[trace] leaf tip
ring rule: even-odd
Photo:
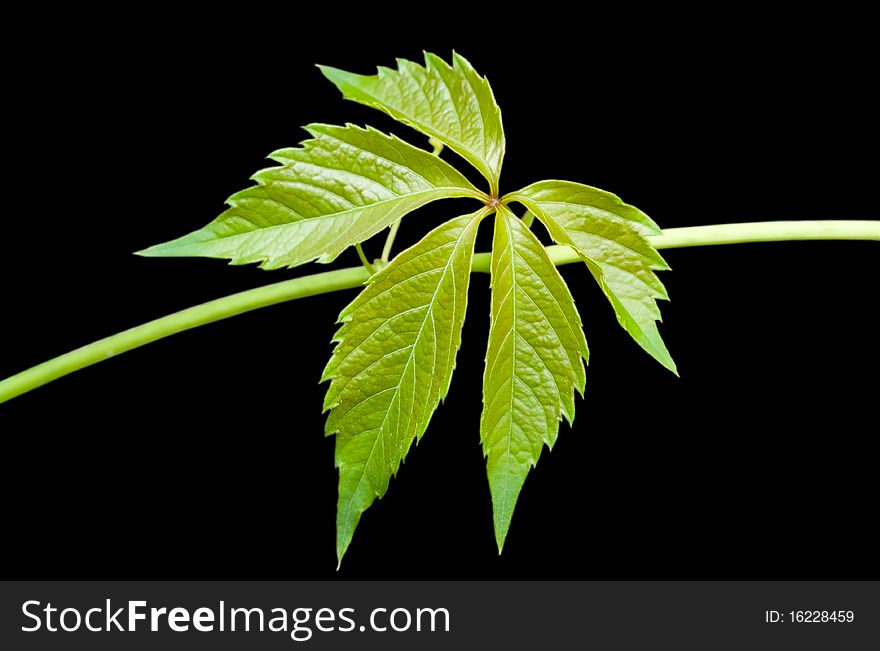
[[[180,254],[175,254],[173,246],[170,245],[178,240],[171,240],[171,241],[150,246],[146,248],[134,252],[133,254],[142,257],[173,257]]]
[[[466,69],[473,69],[473,67],[467,59],[462,55],[453,48],[452,53],[453,66],[460,66]]]
[[[493,497],[493,509],[495,509],[494,528],[495,538],[499,556],[502,554],[503,549],[509,529],[513,509],[499,509]]]
[[[316,64],[321,73],[345,95],[346,94],[344,86],[348,85],[359,76],[349,72],[330,66]]]
[[[339,69],[334,67],[322,64],[314,64],[319,70],[324,75],[330,79],[333,74],[344,72]]]
[[[502,524],[500,526],[496,524],[495,533],[496,544],[498,551],[498,555],[501,556],[502,554],[507,532],[507,527]]]
[[[661,351],[648,351],[661,365],[677,377],[680,377],[676,364],[669,353],[664,346]]]
[[[348,543],[340,546],[339,542],[337,540],[336,547],[336,571],[338,572],[342,565],[342,559],[345,555],[346,550],[348,550]]]
[[[342,531],[337,534],[337,572],[339,571],[343,559],[351,541],[353,532],[349,530],[344,535]]]

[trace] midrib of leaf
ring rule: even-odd
[[[573,415],[573,391],[583,389],[583,362],[588,353],[572,298],[540,243],[522,222],[503,206],[496,217],[496,235],[493,243],[492,266],[492,291],[496,293],[508,281],[509,286],[501,297],[493,297],[492,320],[484,381],[484,408],[481,420],[481,430],[495,513],[495,532],[499,550],[503,547],[516,499],[529,468],[536,463],[543,445],[552,446],[558,433],[558,420],[563,416],[571,422]],[[546,342],[537,348],[520,329],[527,323],[543,330],[532,334],[536,341],[547,336]],[[546,265],[542,272],[533,266],[529,255],[535,256]],[[516,456],[512,446],[516,443],[524,448]],[[499,472],[504,473],[499,483],[495,484]],[[506,238],[499,249],[499,235]],[[546,308],[551,304],[556,306],[549,314]],[[527,320],[530,314],[536,321]]]
[[[474,87],[469,77],[464,75],[465,80],[471,92],[468,98],[472,111],[474,103],[481,117],[479,124],[481,139],[483,144],[482,151],[482,157],[470,162],[479,166],[481,172],[489,179],[493,189],[497,186],[498,178],[483,160],[487,155],[485,121],[485,114],[479,99],[479,90]],[[450,143],[450,147],[457,151],[457,149],[468,150],[460,138],[464,136],[464,126],[461,118],[461,114],[455,102],[452,91],[444,75],[445,71],[440,71],[439,76],[443,84],[450,103],[455,113],[458,126],[459,137]],[[438,133],[430,134],[436,138]]]
[[[356,149],[366,153],[378,159],[386,162],[393,167],[397,169],[403,169],[407,172],[412,174],[420,179],[427,185],[433,185],[421,174],[410,167],[403,168],[399,163],[393,161],[382,155],[370,150],[366,150],[360,147],[347,142],[335,136],[328,134],[324,134],[325,140],[331,140],[338,143],[338,147]],[[392,193],[395,191],[381,183],[364,175],[354,171],[346,169],[342,163],[336,156],[334,150],[324,149],[333,156],[339,166],[336,168],[330,168],[312,163],[306,163],[290,156],[286,156],[276,151],[273,156],[277,154],[279,158],[296,161],[300,164],[313,165],[334,172],[339,171],[356,176],[379,186]],[[392,135],[387,144],[392,147],[405,158],[407,154],[398,149],[396,136]],[[285,150],[279,150],[281,152]]]
[[[235,194],[228,200],[229,208],[208,225],[187,235],[142,251],[143,255],[160,256],[199,255],[230,258],[234,264],[261,262],[264,268],[290,267],[310,261],[330,262],[346,248],[366,240],[408,213],[436,199],[466,197],[481,199],[483,195],[459,172],[443,160],[400,139],[369,128],[313,124],[306,128],[312,138],[303,142],[299,147],[276,150],[270,157],[281,165],[263,170],[251,177],[257,184]]]
[[[430,317],[433,326],[436,328],[433,317],[434,304],[438,293],[455,259],[455,256],[461,243],[461,238],[452,244],[453,250],[444,266],[436,268],[428,272],[423,272],[426,274],[441,271],[437,286],[429,302],[421,306],[407,310],[408,313],[427,307],[425,318],[422,319],[422,323],[416,336],[412,343],[397,350],[390,352],[369,366],[373,366],[384,358],[402,351],[408,348],[410,352],[404,370],[398,383],[384,391],[392,390],[396,393],[392,398],[392,402],[397,399],[404,377],[407,377],[407,369],[412,368],[413,384],[413,396],[414,398],[417,375],[417,365],[413,364],[414,357],[413,353],[421,339],[424,332],[425,325]],[[433,372],[436,367],[437,356],[436,343],[436,336],[434,340],[432,359],[432,373],[428,376],[433,379]],[[373,429],[382,431],[388,421],[388,417],[392,409],[388,409],[385,416],[378,427]],[[378,436],[372,447],[365,466],[369,463],[375,450],[376,444],[382,437]],[[458,307],[453,301],[453,320]],[[358,483],[359,488],[367,473],[363,473]],[[408,423],[412,423],[412,413],[409,414]],[[451,278],[453,285],[455,289],[454,273]],[[399,434],[400,421],[398,421],[398,426],[397,433]],[[438,250],[443,247],[437,247],[430,252]],[[346,416],[350,415],[354,411],[351,409]],[[452,296],[455,302],[455,292],[453,291]],[[424,413],[424,405],[420,413]],[[349,500],[349,507],[350,509],[351,500]],[[340,424],[344,421],[344,417]]]
[[[419,122],[417,118],[395,107],[394,111],[399,114],[403,121],[411,126],[416,127],[431,137],[441,138],[447,142],[450,148],[472,164],[489,180],[493,187],[497,187],[498,179],[480,157],[473,156],[469,149],[461,140]],[[483,145],[483,155],[485,155],[485,129],[481,126]],[[462,134],[460,118],[456,109],[457,118],[459,122],[459,134]],[[373,97],[374,102],[380,102],[377,98]],[[424,94],[424,90],[420,85],[420,89]],[[483,114],[482,109],[480,109],[481,117]]]
[[[646,230],[654,227],[653,221],[638,210],[642,222],[611,213],[612,217],[604,220],[597,217],[577,216],[577,222],[583,229],[570,232],[547,208],[547,206],[581,206],[591,211],[608,212],[593,205],[535,198],[523,193],[543,183],[567,183],[556,181],[536,183],[508,196],[510,200],[518,201],[542,221],[555,241],[571,247],[584,262],[610,302],[620,323],[640,346],[666,368],[677,375],[676,366],[664,344],[656,325],[661,316],[656,301],[669,299],[666,289],[653,271],[669,269],[667,264],[646,238]],[[577,236],[601,240],[612,249],[628,252],[623,261],[611,258],[602,260],[582,249],[575,238]],[[609,283],[609,268],[626,275],[630,287],[641,287],[642,296],[637,298],[620,293],[622,288],[618,283],[614,288]],[[603,220],[617,225],[624,230],[618,238],[609,237],[607,233],[596,232],[596,224],[601,225]],[[620,202],[622,210],[633,209],[616,197],[593,188],[588,189]],[[634,302],[649,313],[649,317],[635,312],[624,301]],[[627,238],[635,238],[643,244],[643,250],[637,250],[624,241]]]
[[[412,199],[425,199],[429,201],[435,198],[454,198],[473,197],[474,195],[468,191],[450,186],[446,187],[432,188],[405,195],[399,195],[361,206],[355,206],[347,210],[306,218],[301,218],[294,222],[269,226],[242,233],[236,233],[212,238],[218,240],[225,240],[240,237],[244,238],[255,233],[269,233],[276,230],[293,229],[309,224],[320,223],[325,220],[332,219],[342,219],[355,213],[362,213],[375,207],[380,207],[387,204],[400,203],[406,203]],[[346,231],[331,242],[334,244],[352,231]],[[371,228],[365,228],[358,232],[368,232],[374,230]]]
[[[617,249],[622,249],[626,251],[647,263],[652,270],[664,270],[668,269],[668,265],[659,254],[649,255],[634,248],[625,242],[617,239],[613,239],[605,235],[591,231],[581,231],[579,234],[585,237],[591,237],[603,240],[608,245]],[[613,266],[620,266],[609,262],[606,262],[602,264],[610,264]],[[585,257],[590,257],[588,254],[584,253]]]
[[[442,142],[479,170],[489,182],[492,194],[497,194],[501,163],[504,152],[504,138],[500,112],[488,82],[476,72],[464,58],[454,53],[452,66],[431,53],[425,53],[425,66],[403,59],[397,59],[398,69],[379,67],[376,75],[359,75],[328,66],[319,66],[324,75],[338,87],[346,98],[377,109],[429,136]],[[490,150],[490,132],[497,127],[495,147]]]
[[[512,278],[516,278],[516,259],[517,257],[513,238],[509,236],[507,248],[510,259]],[[543,277],[531,265],[524,257],[522,261],[529,269],[534,277],[540,281],[542,287],[546,290],[548,295],[552,296],[553,294]],[[502,300],[506,300],[507,295],[512,295],[511,300],[513,304],[513,313],[516,314],[516,282],[511,283],[511,288]],[[543,308],[525,293],[525,296],[531,303],[540,312],[547,322],[552,324],[552,320],[547,315]],[[551,327],[550,331],[559,345],[563,346],[562,341],[555,327]],[[508,336],[512,333],[521,338],[523,342],[532,347],[523,337],[514,326],[506,336]],[[544,366],[554,379],[554,381],[560,389],[558,379],[544,363]],[[579,324],[575,326],[569,322],[569,327],[580,327]],[[494,369],[494,365],[489,370],[490,374]],[[536,355],[543,360],[536,352]]]
[[[564,232],[563,228],[554,217],[541,208],[544,204],[562,206],[571,205],[566,202],[537,200],[522,195],[514,194],[509,197],[523,204],[529,212],[539,211],[555,224],[559,231]],[[634,255],[651,263],[665,265],[660,268],[666,268],[666,264],[659,255],[655,257],[650,257],[621,241],[609,238],[601,234],[589,231],[587,234],[603,240],[613,246],[625,249]],[[603,214],[603,218],[633,229],[635,223],[603,209],[593,208],[592,209]],[[582,253],[583,257],[590,257]]]
[[[635,338],[638,344],[644,348],[648,353],[674,374],[678,375],[677,368],[668,351],[660,339],[660,346],[656,343],[652,332],[646,330],[637,319],[627,316],[624,328],[630,331],[634,331],[643,337],[641,341]],[[607,284],[605,271],[601,264],[575,249],[578,254],[598,281],[601,288],[611,303],[619,321],[623,324],[624,318],[620,315],[627,314],[627,310],[615,292],[611,291]],[[629,274],[645,287],[652,290],[649,285],[633,274]],[[653,311],[657,313],[657,320],[659,320],[659,311],[656,307]]]
[[[380,318],[376,325],[346,335],[340,330],[337,341],[343,347],[348,336],[356,337],[342,356],[332,358],[322,379],[334,379],[324,407],[332,410],[344,408],[338,419],[328,422],[327,433],[338,432],[345,437],[341,447],[337,443],[337,463],[342,474],[340,480],[351,481],[341,493],[338,517],[337,552],[341,559],[352,536],[361,512],[377,497],[381,497],[388,480],[402,461],[413,441],[421,438],[437,402],[445,396],[460,336],[460,323],[464,310],[458,298],[460,265],[465,254],[472,255],[465,247],[472,247],[477,224],[489,212],[484,209],[461,220],[456,239],[413,252],[389,279],[376,278],[373,282],[387,282],[387,286],[361,303],[357,300],[343,312],[343,321],[348,322],[358,318],[363,310],[369,315],[371,303],[404,282],[427,276],[426,290],[431,290],[424,303]],[[361,362],[356,359],[347,364],[352,355],[361,351],[382,330],[403,338],[392,352],[373,347],[374,353]],[[370,373],[383,367],[385,359],[395,368],[391,386],[370,390],[369,383]],[[432,254],[443,262],[437,266],[409,275],[405,268]],[[439,331],[435,316],[441,291],[446,297],[442,308],[451,312]],[[395,332],[393,323],[413,312],[418,316],[405,322],[408,330]],[[385,395],[369,413],[358,412],[361,405]],[[346,454],[347,445],[359,439],[364,445]],[[359,401],[353,405],[346,402],[349,397],[356,397]],[[445,353],[439,349],[441,335]],[[362,423],[369,428],[358,431]],[[393,265],[385,273],[392,273]],[[369,422],[373,416],[379,421]]]
[[[527,294],[523,294],[530,302],[542,315],[547,322],[551,324],[550,331],[558,344],[562,347],[564,346],[558,333],[552,325],[552,321],[547,315],[542,307]],[[557,377],[547,366],[543,359],[525,338],[517,332],[523,342],[531,348],[536,355],[541,360],[544,367],[553,378],[558,390],[562,393],[562,388]],[[542,277],[538,274],[527,260],[523,257],[523,262],[529,268],[533,275],[541,281],[542,287],[547,290],[548,294],[552,295],[551,291]]]
[[[443,248],[457,245],[453,242],[440,245],[422,253],[413,259],[413,261],[431,254]],[[376,295],[360,306],[362,309],[391,290],[391,287]],[[429,304],[424,304],[419,306],[405,310],[397,315],[399,317],[422,309]],[[385,324],[384,322],[378,325],[364,340],[361,344],[362,345],[371,339]],[[439,267],[428,271],[421,272],[409,277],[411,279],[434,273],[440,269]],[[353,349],[344,357],[339,360],[338,365],[344,363],[357,349]],[[356,379],[357,376],[348,380],[345,385],[340,386],[340,390],[344,389],[347,384]],[[370,364],[372,366],[379,362],[382,358]],[[399,351],[392,351],[389,355]],[[436,297],[436,290],[434,294]]]
[[[576,206],[589,207],[590,211],[602,213],[601,218],[624,224],[644,235],[659,235],[662,229],[646,214],[634,206],[627,204],[618,196],[595,187],[573,182],[554,179],[548,179],[527,186],[514,193],[507,195],[507,199],[521,201],[524,197],[543,204],[563,206]],[[565,199],[548,199],[544,196],[555,189],[559,192],[569,192]],[[538,186],[546,186],[539,190],[540,196],[529,195],[529,191],[533,191]],[[619,214],[599,204],[610,204],[622,212]]]
[[[511,287],[509,293],[513,318],[509,336],[512,338],[511,367],[510,379],[508,387],[509,391],[508,409],[509,413],[508,424],[507,447],[505,457],[505,486],[502,507],[501,528],[506,531],[509,526],[506,516],[510,492],[510,468],[512,435],[514,427],[513,408],[516,382],[518,378],[516,371],[516,351],[518,334],[516,324],[516,255],[513,237],[508,236],[508,252],[511,277]],[[502,215],[497,215],[495,219],[502,219]],[[504,342],[498,347],[503,349]],[[502,299],[501,306],[507,298]],[[520,434],[524,434],[520,428]]]

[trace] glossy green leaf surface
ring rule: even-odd
[[[336,435],[336,464],[340,472],[337,514],[337,554],[341,561],[361,515],[377,497],[382,497],[413,441],[422,436],[439,401],[446,395],[455,363],[467,302],[467,293],[477,227],[485,211],[474,214],[452,219],[427,234],[422,240],[396,257],[388,266],[372,277],[367,287],[339,316],[343,324],[333,340],[338,342],[322,378],[332,380],[325,399],[325,410],[330,409],[325,432]]]
[[[330,262],[348,247],[366,240],[409,212],[433,200],[449,197],[478,196],[477,192],[466,178],[443,160],[403,141],[370,128],[364,129],[350,125],[344,127],[317,124],[306,127],[312,138],[303,142],[301,147],[277,150],[269,157],[281,165],[262,170],[252,177],[258,184],[231,196],[228,202],[230,208],[202,229],[140,252],[148,256],[201,256],[230,259],[232,264],[261,262],[264,268],[292,267],[309,261]]]
[[[490,332],[484,377],[481,434],[493,504],[496,542],[501,551],[519,493],[528,472],[536,463],[545,443],[551,448],[557,437],[560,420],[564,417],[570,422],[574,419],[574,389],[583,394],[585,382],[584,360],[588,359],[588,351],[579,316],[568,288],[538,239],[521,220],[504,207],[496,214],[491,265],[492,299]]]
[[[546,227],[557,243],[571,246],[581,256],[615,310],[618,320],[636,342],[667,369],[676,372],[676,367],[659,333],[656,322],[661,319],[657,299],[669,299],[666,290],[654,271],[669,268],[661,256],[647,240],[645,236],[660,233],[660,229],[647,215],[608,192],[573,182],[551,180],[533,184],[511,195],[526,206]]]
[[[320,67],[325,76],[337,86],[346,98],[381,110],[398,120],[443,143],[475,166],[490,182],[493,193],[497,192],[501,166],[505,151],[505,141],[500,111],[487,80],[479,75],[467,60],[457,54],[453,54],[452,66],[434,54],[425,53],[425,66],[399,58],[397,70],[380,66],[376,75],[362,75],[324,66]]]

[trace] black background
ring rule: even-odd
[[[593,355],[574,430],[563,425],[555,450],[545,453],[524,487],[503,556],[497,557],[479,435],[480,385],[489,311],[487,277],[474,276],[459,362],[449,396],[383,498],[365,514],[339,574],[334,555],[336,482],[332,440],[323,438],[321,377],[336,316],[353,292],[305,299],[185,333],[95,366],[0,406],[4,486],[3,535],[7,558],[22,575],[301,578],[850,578],[876,575],[876,437],[878,244],[822,241],[666,251],[674,272],[662,274],[671,296],[661,330],[680,369],[678,380],[631,343],[583,267],[563,269],[581,311]],[[589,10],[532,12],[509,26],[490,16],[439,21],[408,14],[371,21],[379,6],[353,11],[327,4],[297,18],[265,11],[187,21],[175,16],[64,16],[16,25],[24,44],[7,52],[4,191],[0,377],[122,329],[215,297],[319,269],[264,272],[203,259],[141,259],[131,252],[189,231],[211,220],[272,151],[305,138],[298,126],[314,121],[367,123],[424,145],[424,139],[373,110],[345,101],[312,65],[319,62],[365,73],[428,49],[447,57],[454,47],[494,84],[508,139],[502,192],[541,178],[568,178],[612,190],[666,227],[779,219],[878,219],[876,54],[860,33],[860,17],[804,23],[801,15],[770,25],[766,16],[598,16]],[[399,239],[406,245],[464,207],[447,202],[406,218]],[[484,224],[479,247],[485,251],[490,229]],[[336,265],[357,263],[350,251]]]

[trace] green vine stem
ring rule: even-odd
[[[387,263],[390,259],[393,245],[402,217],[394,222],[391,226],[383,248],[381,259],[383,263]]]
[[[94,342],[31,368],[0,382],[0,404],[70,373],[173,334],[260,308],[300,298],[358,287],[370,277],[369,271],[363,265],[286,280],[221,298],[177,312]],[[662,234],[651,238],[652,245],[659,249],[755,242],[806,240],[863,240],[880,241],[880,221],[788,221],[730,224],[666,229]],[[564,246],[550,246],[546,248],[554,263],[559,265],[577,262],[578,258],[574,250]],[[473,271],[488,273],[490,266],[490,252],[474,255]]]
[[[369,261],[364,252],[361,244],[358,242],[355,246],[358,255],[361,261],[363,266],[370,275],[376,274],[376,270],[374,267]]]

